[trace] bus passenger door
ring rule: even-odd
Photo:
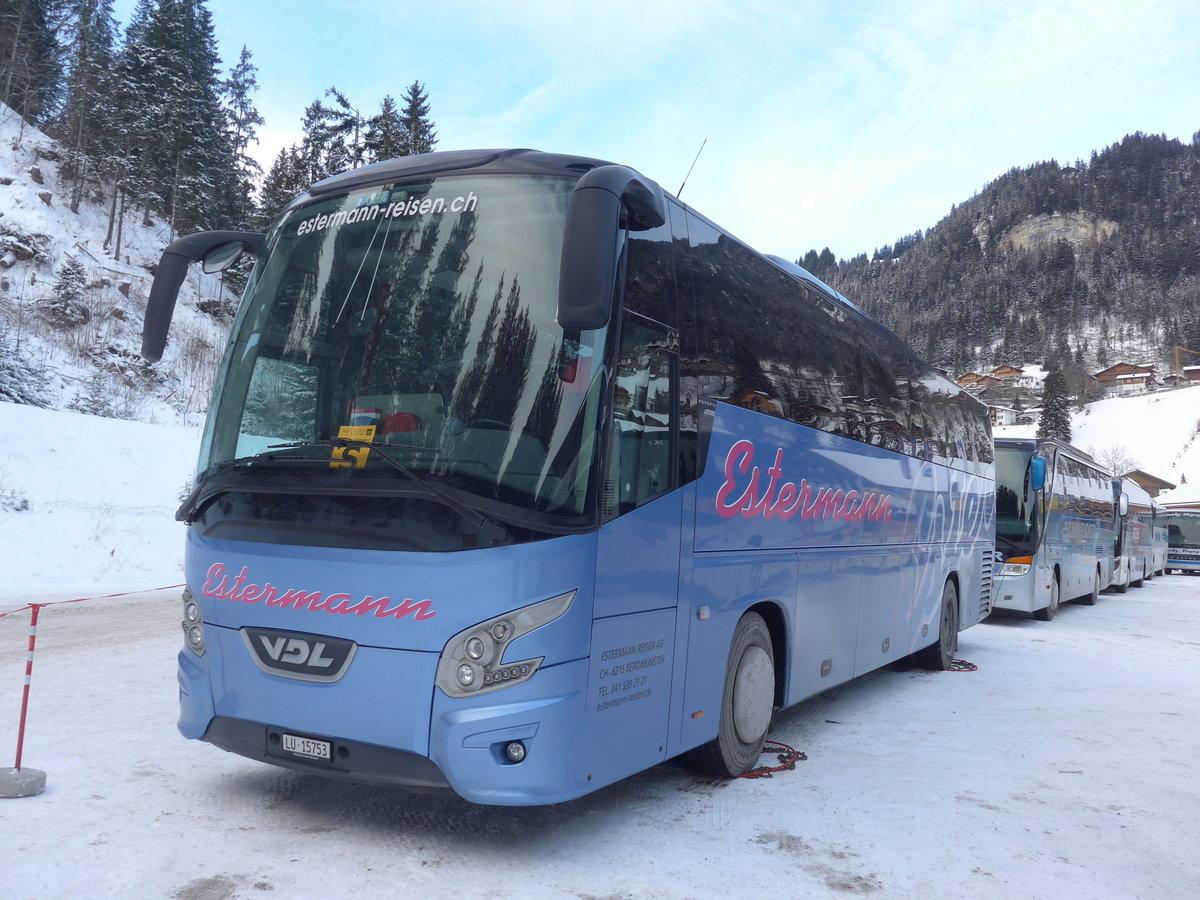
[[[675,331],[657,322],[626,311],[623,318],[620,351],[613,377],[613,395],[603,494],[602,524],[598,537],[587,712],[589,739],[582,742],[590,781],[605,784],[638,771],[665,759],[675,643],[682,505],[681,492],[677,488],[677,372]]]

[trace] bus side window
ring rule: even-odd
[[[620,350],[615,373],[608,466],[604,494],[604,516],[610,517],[630,511],[673,488],[676,468],[674,448],[677,405],[675,399],[676,341],[673,329],[627,312],[623,318]]]

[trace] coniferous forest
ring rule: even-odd
[[[925,232],[916,232],[874,252],[839,261],[828,251],[809,251],[800,262],[904,337],[919,353],[955,374],[999,365],[1043,362],[1050,368],[1088,372],[1122,361],[1155,364],[1162,375],[1173,369],[1175,346],[1200,351],[1200,132],[1188,143],[1138,132],[1069,166],[1052,161],[1009,170]]]
[[[206,0],[140,0],[123,34],[114,19],[112,0],[9,0],[0,7],[0,100],[64,146],[76,209],[83,198],[103,195],[110,208],[107,251],[119,258],[123,225],[132,217],[157,213],[177,234],[212,228],[261,229],[285,202],[322,177],[376,160],[430,151],[437,142],[428,97],[420,81],[413,81],[399,101],[384,96],[377,114],[364,113],[334,86],[305,110],[299,142],[281,152],[266,174],[250,154],[263,119],[254,106],[257,71],[250,48],[242,47],[237,62],[223,69]]]

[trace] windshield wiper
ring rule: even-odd
[[[197,508],[199,500],[206,490],[206,486],[217,473],[238,466],[266,463],[302,461],[322,461],[312,456],[283,455],[273,451],[279,449],[297,448],[299,444],[273,445],[262,452],[215,463],[198,476],[189,494],[182,503],[175,516],[178,520],[190,522],[192,515]]]
[[[340,438],[334,438],[273,445],[268,450],[283,450],[307,447],[322,447],[356,449],[369,449],[428,493],[440,500],[468,520],[495,544],[506,542],[509,536],[503,525],[483,514],[457,498],[443,488],[421,477],[382,448],[389,448],[431,451],[435,448],[413,445],[383,445],[377,442]],[[307,459],[310,457],[291,457],[290,459]],[[259,457],[249,457],[253,460]]]

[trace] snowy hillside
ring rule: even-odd
[[[154,268],[172,236],[167,226],[152,216],[150,225],[143,225],[143,210],[130,208],[116,219],[110,236],[111,193],[83,197],[77,213],[71,211],[73,183],[60,171],[63,155],[58,145],[0,103],[0,398],[17,399],[49,407],[94,410],[113,416],[150,422],[198,422],[207,407],[213,376],[228,326],[233,296],[218,297],[219,279],[191,272],[182,290],[171,338],[162,362],[150,367],[139,358],[142,320]],[[67,280],[64,299],[63,274],[73,267],[82,277]]]
[[[1177,490],[1162,494],[1159,498],[1161,502],[1200,497],[1200,441],[1196,438],[1200,423],[1200,385],[1128,397],[1106,399],[1089,404],[1072,418],[1072,443],[1095,456],[1110,448],[1125,448],[1138,469],[1181,486]],[[1036,426],[1007,426],[994,429],[995,437],[1033,437]]]

